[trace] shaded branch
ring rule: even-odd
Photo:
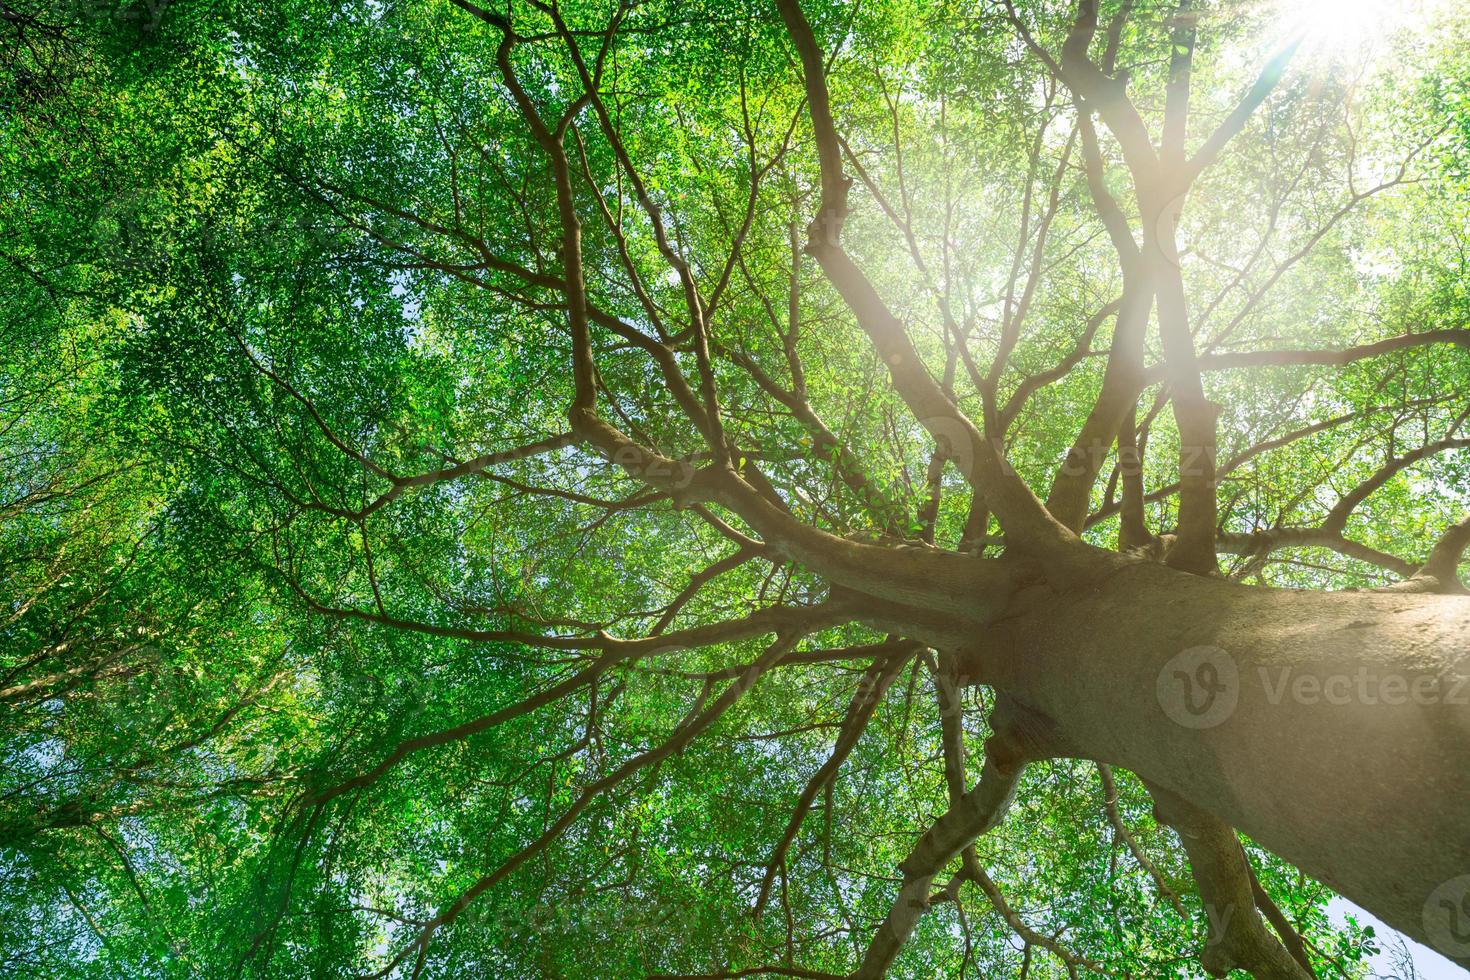
[[[1161,787],[1149,785],[1149,793],[1154,797],[1156,819],[1177,831],[1189,859],[1207,916],[1209,932],[1201,963],[1212,976],[1224,977],[1233,969],[1244,969],[1260,980],[1311,980],[1312,976],[1265,927],[1257,911],[1252,872],[1234,832],[1226,823]]]

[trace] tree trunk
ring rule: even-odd
[[[1059,735],[1076,754],[1124,767],[1213,813],[1401,931],[1470,967],[1470,601],[1460,597],[1365,592],[1317,593],[1247,587],[1143,563],[1123,569],[1095,588],[1061,596],[1038,587],[1023,597],[995,643],[971,652],[965,663],[968,680],[991,683],[1053,721]]]

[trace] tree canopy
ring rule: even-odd
[[[1284,650],[1383,621],[1391,606],[1427,618],[1396,650],[1416,664],[1463,631],[1470,506],[1470,15],[1450,4],[1310,5],[1232,0],[372,0],[0,2],[0,975],[47,977],[1203,976],[1369,977],[1379,937],[1326,911],[1338,891],[1405,929],[1352,848],[1279,831],[1247,791],[1218,805],[1166,759],[1232,753],[1160,714],[1155,659],[1109,683],[1030,648],[1050,621],[1049,649],[1092,650],[1091,595],[1146,573],[1157,602],[1099,601],[1093,624],[1172,651],[1242,635],[1219,611],[1311,591],[1367,603],[1280,615]],[[1450,828],[1467,803],[1456,777],[1422,777],[1423,797],[1398,804]],[[1104,730],[1115,685],[1164,728]],[[1470,726],[1447,706],[1434,745],[1465,770]],[[1379,772],[1351,740],[1315,773]],[[1442,867],[1412,880],[1453,880],[1470,835],[1461,823]],[[1331,821],[1330,791],[1313,792],[1299,819]],[[1249,750],[1266,770],[1290,750],[1260,736]]]

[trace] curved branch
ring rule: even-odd
[[[928,829],[899,867],[904,879],[887,916],[874,935],[853,980],[875,980],[885,975],[931,902],[931,882],[938,873],[977,838],[1000,824],[1011,803],[1026,765],[1046,755],[1053,747],[1046,745],[1031,728],[1022,708],[1007,702],[999,702],[991,720],[993,734],[986,743],[986,758],[977,786],[952,803],[950,809]]]
[[[1105,811],[1118,837],[1122,839],[1135,860],[1153,881],[1160,894],[1164,896],[1177,914],[1185,920],[1189,917],[1178,894],[1169,885],[1156,865],[1147,855],[1123,819],[1118,806],[1118,790],[1110,765],[1099,762],[1097,767],[1102,783]]]
[[[1349,518],[1359,505],[1401,471],[1429,457],[1449,450],[1470,448],[1470,438],[1447,438],[1426,445],[1390,460],[1338,501],[1328,514],[1322,525],[1324,530],[1339,534],[1343,531]]]
[[[417,949],[416,960],[411,976],[416,978],[424,967],[430,943],[437,930],[452,922],[480,895],[502,881],[527,861],[543,851],[566,831],[595,799],[636,773],[677,753],[717,721],[752,687],[765,671],[786,655],[800,638],[799,634],[782,636],[736,681],[731,684],[707,707],[697,713],[661,744],[630,759],[614,771],[590,783],[560,817],[533,841],[460,893],[456,899],[428,921],[413,942],[401,950],[373,977],[380,978],[390,975]]]
[[[1109,976],[1114,974],[1096,961],[1073,952],[1052,938],[1041,933],[1028,926],[1007,900],[999,887],[982,866],[973,847],[964,849],[963,866],[956,879],[972,881],[980,888],[992,906],[1012,930],[1026,943],[1047,950],[1060,959],[1071,977],[1076,977],[1078,968],[1086,969],[1094,974]]]
[[[875,661],[862,676],[851,698],[837,738],[828,758],[807,783],[799,797],[785,831],[770,855],[754,907],[755,914],[759,915],[766,905],[778,871],[782,867],[787,853],[818,794],[834,778],[858,742],[887,690],[911,657],[895,651],[885,659]]]
[[[824,60],[798,0],[777,0],[777,5],[800,58],[821,171],[822,195],[818,214],[808,230],[807,252],[813,255],[886,364],[894,386],[912,413],[949,452],[969,464],[959,468],[1016,541],[1047,551],[1076,539],[1074,535],[1055,521],[1021,478],[1008,466],[998,446],[982,435],[971,420],[958,410],[925,367],[899,319],[887,307],[868,278],[843,250],[840,238],[847,211],[847,196],[851,181],[843,172],[841,145],[831,113]]]
[[[1245,969],[1260,980],[1311,980],[1312,976],[1266,928],[1258,914],[1250,866],[1233,830],[1221,820],[1161,787],[1149,785],[1149,792],[1155,799],[1155,816],[1178,833],[1189,859],[1208,918],[1209,934],[1200,962],[1212,976],[1224,977],[1233,969]]]
[[[1304,547],[1321,547],[1392,572],[1402,577],[1412,576],[1416,568],[1414,564],[1398,557],[1346,538],[1341,534],[1322,528],[1299,528],[1284,527],[1257,530],[1249,533],[1222,532],[1217,535],[1216,546],[1221,553],[1262,558],[1281,548]]]

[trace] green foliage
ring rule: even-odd
[[[383,968],[440,909],[546,831],[595,781],[659,744],[721,687],[704,676],[760,657],[760,637],[668,650],[617,665],[582,690],[487,730],[410,754],[362,787],[321,802],[321,792],[372,769],[404,742],[485,716],[567,679],[590,657],[531,645],[518,636],[633,637],[731,621],[762,607],[819,603],[828,584],[777,553],[752,556],[679,603],[692,575],[732,553],[728,534],[580,447],[565,447],[379,499],[395,475],[425,474],[562,433],[573,394],[557,208],[546,160],[495,68],[498,30],[450,3],[160,3],[45,3],[0,30],[0,712],[0,974],[42,977],[349,977]],[[800,826],[767,909],[750,914],[766,861],[807,781],[826,760],[866,662],[839,660],[776,669],[690,746],[594,798],[577,822],[433,937],[425,976],[626,977],[786,964],[835,973],[850,971],[895,894],[894,867],[946,805],[933,661],[908,662],[840,772]],[[962,474],[941,459],[933,521],[924,517],[934,444],[891,389],[884,365],[799,243],[819,189],[804,92],[781,21],[765,4],[664,0],[620,5],[576,1],[559,6],[582,58],[596,60],[610,10],[624,14],[601,84],[617,132],[709,306],[710,344],[727,432],[800,520],[840,536],[959,548],[973,514]],[[803,4],[832,57],[833,96],[859,181],[846,241],[963,409],[978,419],[985,407],[952,338],[964,332],[983,373],[1001,346],[1006,309],[1029,303],[1024,327],[997,377],[1000,404],[1058,365],[1071,367],[1018,401],[1004,439],[1016,468],[1042,496],[1100,388],[1112,320],[1084,332],[1122,282],[1079,166],[1072,104],[993,5],[890,0]],[[1372,69],[1323,68],[1291,77],[1189,203],[1182,230],[1201,350],[1335,347],[1466,323],[1465,219],[1470,213],[1470,47],[1462,13],[1450,15]],[[1206,923],[1176,840],[1155,822],[1141,784],[1120,772],[1122,821],[1163,877],[1142,870],[1108,818],[1093,764],[1054,762],[1031,769],[1015,812],[981,844],[980,859],[1026,924],[1122,976],[1195,976]],[[1212,373],[1224,459],[1328,417],[1342,422],[1241,462],[1221,486],[1223,531],[1311,524],[1386,459],[1460,426],[1470,367],[1463,349],[1412,349],[1346,367]],[[698,377],[683,296],[613,146],[583,105],[568,138],[591,302],[644,337],[670,342],[678,369]],[[958,903],[936,904],[899,961],[900,976],[1067,975],[1057,956],[1019,940],[995,905],[970,884]],[[1417,562],[1467,505],[1466,455],[1435,457],[1394,477],[1352,516],[1354,538]],[[670,458],[701,464],[704,441],[636,338],[593,321],[605,414]],[[1327,920],[1328,891],[1253,848],[1262,881],[1325,962],[1364,977],[1373,934]],[[575,62],[546,8],[516,0],[514,66],[541,117],[553,120],[582,92]],[[1208,3],[1199,117],[1223,113],[1249,79],[1266,16]],[[1240,571],[1263,583],[1331,588],[1382,583],[1385,571],[1334,553],[1299,548]],[[1163,99],[1166,8],[1142,3],[1121,42],[1141,104]],[[1157,385],[1143,394],[1148,490],[1173,483],[1177,434]],[[1117,459],[1109,448],[1089,538],[1116,543]],[[1064,4],[1031,3],[1020,13],[1054,49],[1070,18]],[[884,639],[853,624],[806,636],[802,650],[839,649]],[[972,689],[963,719],[968,748],[980,757],[991,691]],[[770,393],[801,391],[842,451]],[[1016,293],[1049,208],[1034,298]],[[1150,501],[1151,527],[1173,528],[1173,498]],[[1124,195],[1112,143],[1107,179]]]

